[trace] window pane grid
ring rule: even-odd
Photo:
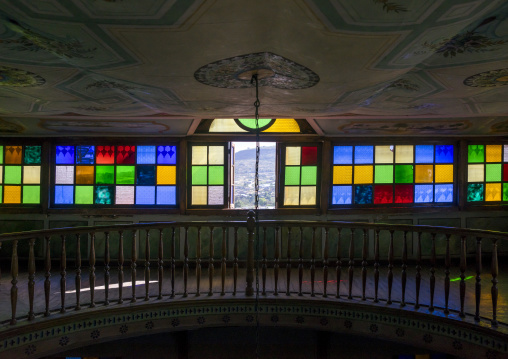
[[[286,146],[284,149],[283,163],[284,173],[284,177],[281,184],[283,197],[282,206],[317,206],[318,166],[318,150],[317,146]],[[338,181],[347,181],[348,174],[342,174],[343,178]]]
[[[191,206],[224,206],[225,198],[225,172],[226,168],[225,163],[225,145],[191,145],[190,182],[191,187],[190,196],[190,202]]]

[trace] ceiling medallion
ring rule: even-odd
[[[30,72],[23,70],[11,67],[5,66],[0,66],[0,86],[15,87],[26,87],[39,86],[44,84],[45,80],[40,76]]]
[[[320,80],[318,75],[306,67],[296,63],[281,56],[268,52],[261,52],[237,56],[217,61],[206,65],[198,69],[194,74],[195,79],[204,84],[221,88],[248,88],[252,87],[251,81],[252,75],[258,74],[259,86],[268,86],[281,89],[304,89],[316,85]]]
[[[465,79],[463,83],[468,86],[475,87],[497,87],[501,86],[508,85],[508,68],[503,68],[505,69],[500,69],[488,71],[476,74]]]

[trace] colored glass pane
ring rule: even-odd
[[[432,145],[416,145],[415,148],[415,163],[433,163],[434,161],[434,146]]]
[[[192,186],[192,205],[207,205],[207,187],[205,186]]]
[[[372,186],[370,185],[361,185],[359,186],[355,186],[355,203],[358,204],[372,204],[373,200],[373,193]]]
[[[224,187],[222,186],[209,186],[208,189],[208,204],[211,205],[223,205],[224,203]]]
[[[484,184],[469,183],[467,187],[467,201],[470,202],[474,202],[483,201],[484,199]]]
[[[41,164],[41,146],[25,146],[24,159],[24,164]]]
[[[333,184],[352,184],[352,166],[334,166],[333,169]]]
[[[5,146],[5,164],[21,164],[22,162],[22,146]],[[14,203],[18,203],[20,202],[16,202]]]
[[[352,186],[333,186],[332,193],[332,205],[352,204]]]
[[[435,162],[438,163],[453,163],[454,152],[454,148],[453,145],[436,145],[436,155]]]
[[[484,162],[484,145],[469,145],[468,148],[468,161],[469,163],[473,163]]]
[[[285,185],[300,185],[300,167],[298,166],[286,166],[285,171]]]
[[[433,202],[434,196],[434,189],[433,185],[415,185],[414,202],[417,203],[429,203]]]
[[[413,155],[413,146],[411,145],[397,145],[395,149],[395,162],[398,163],[412,163],[414,162]]]
[[[501,145],[486,145],[485,148],[485,156],[486,162],[502,162],[502,158],[503,146]]]
[[[353,146],[334,146],[334,156],[333,163],[336,164],[351,164],[354,162],[352,161],[353,155]]]
[[[224,183],[224,166],[209,166],[208,169],[209,169],[209,173],[208,184],[211,185],[223,185]]]
[[[314,186],[302,186],[301,189],[301,194],[300,205],[304,206],[306,205],[308,206],[317,204],[316,203],[316,187]]]
[[[176,205],[176,187],[174,186],[157,186],[157,192],[156,196],[157,200],[157,205]]]
[[[55,186],[55,204],[73,204],[74,202],[74,186]]]
[[[497,182],[501,181],[502,175],[502,165],[500,164],[486,164],[486,168],[485,181],[488,182]]]
[[[276,119],[273,125],[271,126],[267,129],[261,132],[270,132],[291,133],[298,133],[300,132],[300,128],[296,120],[294,119]]]
[[[157,166],[157,183],[158,185],[165,184],[170,184],[168,185],[176,184],[176,166]]]
[[[94,188],[93,186],[76,186],[75,191],[75,203],[78,204],[93,204],[93,200]]]
[[[453,165],[436,165],[435,168],[435,183],[453,182]]]
[[[119,164],[135,164],[135,158],[136,160],[135,151],[135,146],[117,146],[117,156],[116,163]]]
[[[503,183],[503,201],[508,201],[508,183]]]
[[[438,184],[436,185],[435,186],[435,202],[453,202],[453,184]]]
[[[395,183],[413,183],[413,165],[396,165],[395,168]]]
[[[113,201],[115,197],[114,194],[114,187],[112,186],[96,186],[95,189],[95,198],[94,203],[97,204],[109,204],[107,205],[113,204]]]
[[[469,164],[468,167],[468,182],[483,182],[484,180],[484,164]]]
[[[192,177],[191,181],[192,185],[204,185],[208,184],[207,170],[207,166],[192,166]]]
[[[508,145],[504,145],[504,162],[508,162]]]
[[[94,182],[94,166],[76,166],[76,184],[93,184]]]
[[[254,119],[238,119],[239,122],[246,127],[250,128],[251,129],[261,128],[267,125],[271,122],[272,119],[258,119],[258,125],[256,128],[256,120]]]
[[[137,167],[137,169],[136,184],[141,185],[155,185],[155,166],[143,165],[141,165]]]
[[[508,164],[503,164],[503,181],[508,182]],[[0,175],[1,177],[1,173],[0,171]]]
[[[4,183],[7,184],[21,184],[21,166],[5,166],[4,169]]]
[[[116,186],[115,191],[115,204],[120,205],[130,205],[134,204],[134,186]]]
[[[216,165],[220,165],[224,164],[224,147],[222,146],[209,146],[208,155],[208,164]]]
[[[158,146],[157,149],[157,163],[160,164],[172,164],[176,165],[176,155],[177,151],[176,150],[176,146]]]
[[[354,159],[354,163],[357,164],[372,164],[373,162],[373,155],[374,151],[373,146],[355,146]]]
[[[375,162],[376,164],[381,163],[393,163],[394,153],[394,146],[375,146]]]
[[[55,171],[55,184],[74,184],[74,166],[56,166]]]
[[[136,192],[135,201],[136,205],[154,205],[155,203],[155,186],[136,186]]]
[[[302,147],[302,152],[301,165],[304,166],[310,166],[317,165],[317,147]]]
[[[5,166],[0,166],[0,184],[4,183],[3,182],[3,167]],[[1,202],[1,195],[0,197],[0,204]]]
[[[4,156],[3,157],[4,151],[4,146],[0,146],[0,164],[3,164],[3,160]]]
[[[416,165],[415,168],[415,183],[432,183],[433,181],[433,165]]]
[[[300,203],[300,187],[285,186],[284,189],[284,205],[287,206],[298,206]]]
[[[114,164],[115,156],[115,147],[113,146],[97,146],[96,157],[96,163],[99,164]]]
[[[79,164],[94,164],[95,156],[95,146],[76,146],[76,163]]]
[[[300,165],[301,163],[301,147],[286,147],[286,153],[285,164],[288,165]]]
[[[23,183],[26,184],[39,184],[40,182],[40,173],[41,167],[39,166],[23,166]]]
[[[208,164],[208,147],[206,146],[192,146],[192,153],[191,164],[194,165],[204,165]]]
[[[209,132],[247,132],[247,131],[243,129],[236,123],[234,119],[214,119],[211,124],[209,128]]]
[[[395,203],[413,203],[413,185],[395,185]]]
[[[373,179],[373,166],[354,166],[354,184],[368,184],[372,183]]]
[[[377,185],[375,186],[374,187],[374,204],[384,204],[393,203],[393,186],[389,185]]]
[[[116,184],[134,184],[135,178],[135,166],[117,166],[116,169]],[[103,166],[99,166],[97,167],[101,167]]]
[[[74,164],[74,150],[75,152],[74,146],[56,146],[56,154],[55,163],[58,164]]]
[[[99,184],[114,184],[115,170],[115,166],[96,166],[96,183]]]
[[[501,187],[501,183],[487,183],[485,186],[485,201],[501,201],[502,195]]]
[[[3,203],[3,186],[0,186],[0,203]]]
[[[21,186],[4,186],[4,203],[9,204],[20,204],[21,202]]]
[[[23,203],[26,204],[39,204],[40,202],[40,186],[23,186]]]
[[[382,183],[393,183],[393,165],[376,165],[375,168],[375,181],[373,181],[377,184]]]
[[[316,185],[317,183],[317,166],[302,166],[301,179],[301,185]],[[302,194],[302,200],[303,198],[303,192]]]
[[[156,156],[155,150],[156,146],[137,146],[137,164],[155,164]]]

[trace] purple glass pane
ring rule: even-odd
[[[176,164],[176,146],[158,146],[157,149],[157,163],[160,164]]]
[[[56,164],[74,164],[74,146],[56,146]]]
[[[453,163],[453,154],[454,148],[453,150],[453,145],[437,145],[436,148],[436,157],[435,162],[438,163]]]

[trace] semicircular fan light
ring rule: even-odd
[[[214,119],[210,125],[209,130],[210,133],[235,133],[256,132],[256,124],[255,119]],[[301,130],[299,125],[295,119],[259,119],[259,131],[266,133],[300,133]]]

